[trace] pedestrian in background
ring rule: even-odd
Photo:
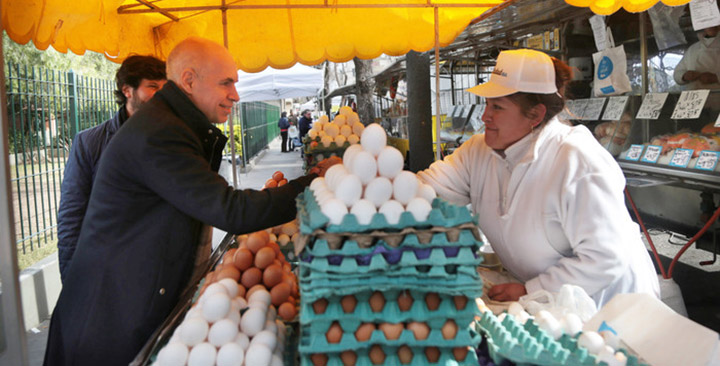
[[[290,126],[287,116],[287,112],[282,112],[280,118],[278,122],[278,126],[280,129],[280,134],[282,139],[281,146],[281,152],[288,152],[290,151],[288,143],[288,129]]]

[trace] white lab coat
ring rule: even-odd
[[[685,52],[683,57],[676,67],[673,75],[677,84],[684,85],[686,90],[703,89],[716,89],[720,88],[720,84],[716,83],[710,84],[701,84],[699,80],[688,83],[682,80],[682,76],[688,71],[708,72],[715,73],[720,80],[720,37],[706,38],[705,39],[701,31],[698,35],[699,41],[691,45]]]
[[[506,269],[525,284],[528,294],[540,289],[557,292],[564,283],[581,286],[601,307],[616,293],[639,292],[659,295],[659,285],[653,265],[641,239],[638,227],[632,220],[624,203],[625,179],[617,163],[584,126],[572,127],[563,124],[554,118],[542,130],[532,133],[505,150],[505,159],[485,144],[484,135],[475,135],[451,155],[417,174],[421,180],[433,186],[440,197],[454,203],[464,205],[470,203],[479,220],[479,225]]]

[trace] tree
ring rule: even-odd
[[[374,117],[373,95],[375,88],[375,82],[372,70],[372,60],[362,60],[356,57],[353,59],[355,67],[356,94],[357,98],[357,112],[361,121],[366,125],[374,122]]]

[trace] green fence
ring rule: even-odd
[[[263,102],[250,102],[248,103],[240,103],[240,109],[243,133],[244,156],[250,158],[254,156],[268,145],[268,143],[279,135],[279,130],[277,123],[280,117],[280,107]]]

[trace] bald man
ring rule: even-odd
[[[226,121],[238,96],[234,84],[237,80],[236,67],[230,54],[220,45],[198,38],[190,38],[177,45],[167,59],[168,82],[119,129],[102,156],[74,257],[67,271],[64,285],[51,320],[45,365],[126,365],[132,361],[149,338],[176,305],[183,289],[200,274],[196,269],[208,259],[209,243],[206,236],[208,224],[233,233],[246,233],[288,222],[296,216],[294,199],[317,174],[301,177],[281,187],[262,191],[232,189],[217,172],[226,138],[214,125]],[[320,176],[331,163],[321,165],[317,172]]]

